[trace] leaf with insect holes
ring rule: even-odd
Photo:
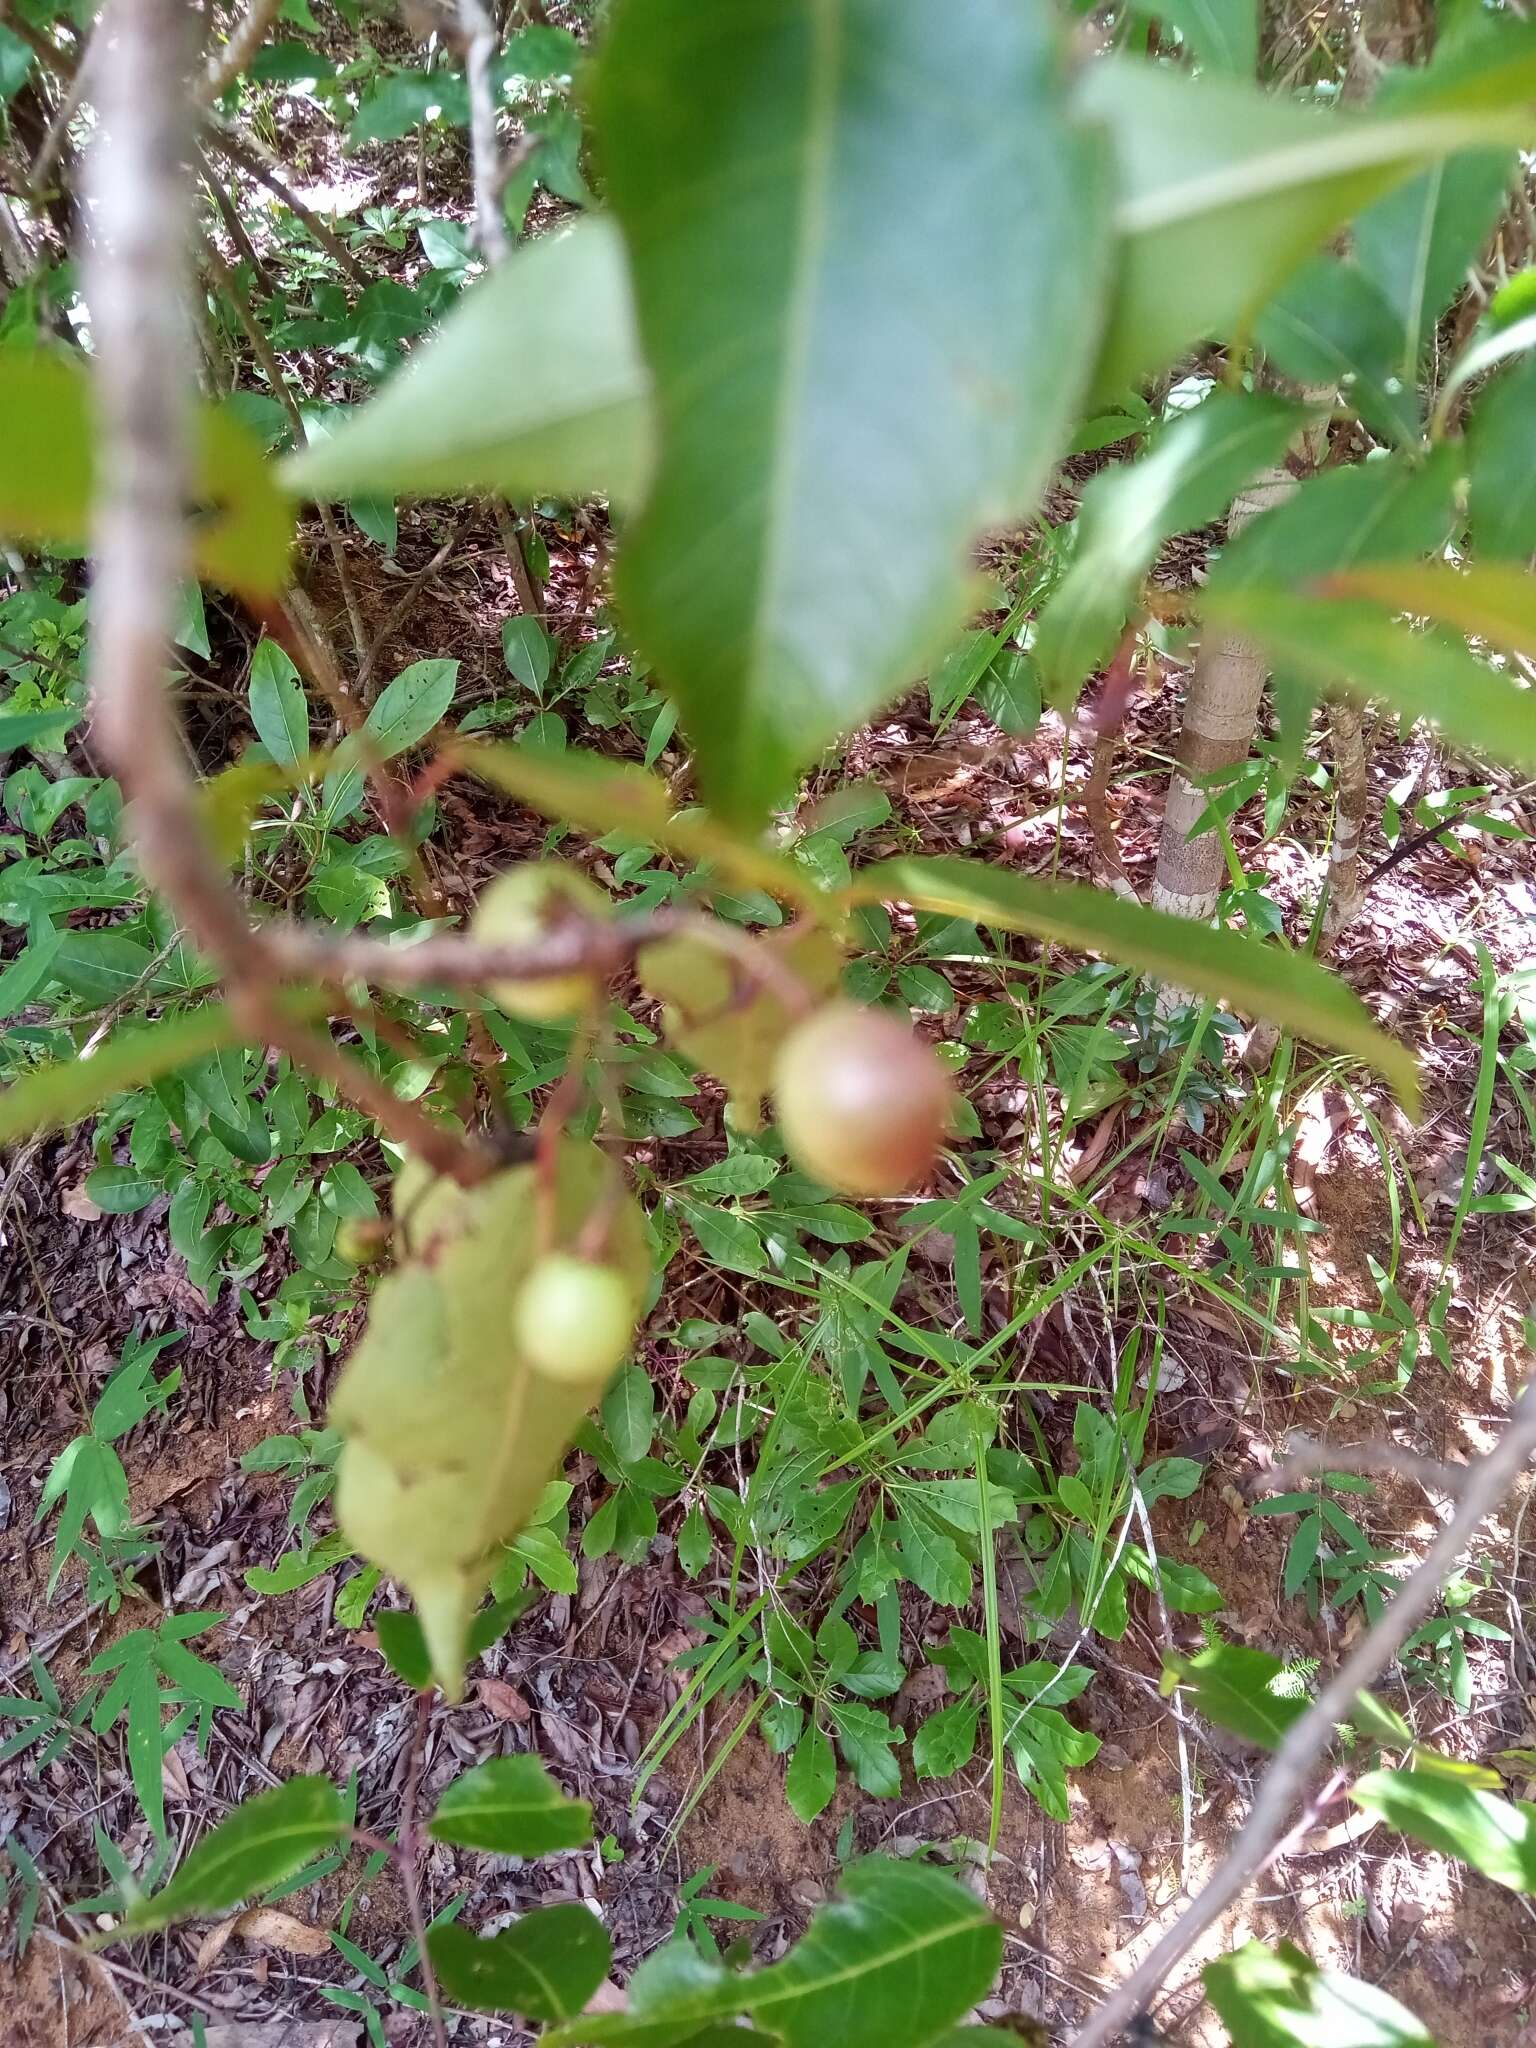
[[[1407,1049],[1379,1029],[1359,999],[1337,978],[1313,960],[1232,931],[1219,931],[1076,884],[1050,882],[955,856],[891,859],[860,871],[854,884],[861,899],[873,902],[906,901],[919,910],[936,911],[1102,953],[1122,963],[1289,1028],[1299,1035],[1359,1056],[1388,1078],[1411,1115],[1416,1113],[1419,1096],[1417,1064]]]
[[[734,1127],[747,1133],[762,1127],[764,1102],[790,1021],[789,1009],[776,987],[753,982],[738,961],[694,938],[685,936],[652,942],[640,950],[635,967],[645,991],[663,1004],[663,1027],[669,1041],[694,1064],[720,1081],[731,1097]],[[803,923],[755,939],[765,958],[802,984],[812,997],[829,995],[838,985],[843,955],[836,941],[821,927]]]
[[[427,1829],[437,1841],[499,1854],[534,1857],[587,1845],[593,1836],[590,1804],[565,1796],[536,1757],[524,1755],[493,1759],[465,1773],[446,1789]]]
[[[0,479],[0,527],[16,541],[81,542],[88,537],[95,480],[94,396],[83,358],[66,350],[9,348],[0,353],[0,435],[7,457]],[[200,576],[258,600],[280,591],[286,582],[294,515],[277,491],[260,444],[231,412],[202,403],[192,416],[191,484],[198,511],[187,531]]]
[[[1207,1994],[1233,2040],[1243,2048],[1309,2048],[1326,2042],[1328,2048],[1436,2048],[1433,2039],[1417,2019],[1385,1991],[1344,1973],[1321,1970],[1291,1942],[1252,1942],[1206,1966],[1202,1976]]]
[[[191,1851],[170,1883],[161,1892],[130,1907],[118,1931],[126,1935],[152,1931],[189,1916],[213,1914],[283,1881],[318,1853],[343,1838],[349,1824],[349,1808],[329,1779],[309,1776],[294,1778],[241,1804]]]
[[[1412,1839],[1468,1863],[1484,1876],[1521,1893],[1536,1893],[1536,1804],[1501,1797],[1458,1779],[1427,1770],[1380,1770],[1366,1774],[1349,1789],[1354,1802]]]
[[[1072,118],[1056,24],[1039,0],[969,0],[947,9],[939,36],[928,0],[778,0],[702,10],[691,0],[633,0],[613,9],[591,93],[608,193],[628,245],[642,345],[655,379],[659,459],[648,497],[620,546],[615,587],[639,644],[680,706],[706,795],[726,818],[756,821],[789,787],[796,771],[908,681],[963,622],[968,548],[983,525],[1031,509],[1072,418],[1107,280],[1102,149]],[[967,147],[957,149],[948,122],[913,122],[909,82],[920,75],[934,102],[963,109]]]
[[[1306,1712],[1309,1703],[1304,1691],[1277,1657],[1242,1645],[1218,1642],[1190,1657],[1166,1651],[1163,1690],[1187,1689],[1197,1710],[1216,1725],[1265,1748],[1277,1748],[1293,1722]]]
[[[607,1973],[612,1945],[600,1921],[581,1904],[558,1904],[525,1913],[513,1926],[494,1936],[480,1938],[453,1923],[432,1928],[428,1934],[428,1951],[440,1985],[450,2003],[475,2011],[506,2012],[548,2023],[570,2019],[580,2012]]]
[[[508,1544],[535,1518],[547,1480],[584,1414],[598,1402],[608,1375],[570,1381],[539,1373],[513,1348],[514,1304],[539,1251],[534,1171],[517,1166],[467,1191],[409,1162],[395,1185],[395,1216],[408,1256],[374,1290],[367,1329],[341,1374],[329,1417],[344,1439],[337,1466],[337,1518],[348,1539],[373,1562],[407,1585],[416,1603],[437,1681],[452,1698],[460,1692],[471,1617]],[[592,1147],[570,1142],[558,1154],[555,1241],[572,1244],[594,1212],[604,1213],[608,1236],[606,1260],[624,1278],[637,1316],[651,1272],[642,1217],[623,1187],[615,1165]]]

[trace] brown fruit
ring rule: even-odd
[[[775,1087],[779,1123],[790,1158],[807,1172],[843,1193],[866,1196],[898,1194],[921,1182],[933,1168],[951,1113],[954,1090],[938,1056],[893,1015],[839,1000],[823,1007],[789,1033],[777,1060]]]
[[[471,920],[471,935],[481,941],[530,946],[576,920],[591,923],[611,915],[611,901],[586,876],[563,862],[552,860],[518,866],[496,878],[481,895]],[[536,979],[507,980],[491,984],[491,994],[508,1014],[530,1022],[550,1022],[578,1015],[598,994],[598,976],[579,971]]]

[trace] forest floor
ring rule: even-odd
[[[883,1802],[843,1784],[829,1811],[807,1829],[784,1803],[782,1764],[755,1734],[726,1750],[740,1700],[713,1708],[635,1797],[635,1760],[676,1694],[714,1568],[690,1585],[665,1535],[639,1566],[583,1559],[575,1595],[545,1595],[477,1669],[466,1703],[431,1714],[424,1795],[484,1756],[530,1747],[594,1807],[599,1849],[526,1866],[435,1848],[426,1867],[429,1910],[468,1888],[474,1924],[492,1928],[535,1900],[587,1899],[611,1930],[620,1979],[672,1931],[685,1879],[762,1917],[717,1925],[770,1957],[800,1928],[852,1853],[947,1844],[1008,1928],[1006,1973],[988,2012],[1025,2017],[1056,2036],[1144,1951],[1218,1860],[1244,1812],[1263,1758],[1189,1721],[1187,1776],[1158,1683],[1164,1646],[1156,1614],[1138,1607],[1122,1645],[1087,1645],[1099,1670],[1075,1712],[1103,1741],[1095,1762],[1073,1774],[1068,1824],[1050,1821],[1009,1776],[996,1856],[985,1858],[991,1784],[982,1765]],[[224,1613],[204,1647],[247,1702],[243,1716],[219,1713],[205,1755],[189,1733],[166,1758],[166,1809],[179,1839],[285,1773],[357,1774],[362,1818],[387,1828],[397,1811],[415,1710],[364,1630],[334,1623],[334,1573],[281,1597],[253,1599],[241,1573],[282,1552],[289,1484],[239,1469],[240,1454],[293,1426],[293,1386],[246,1331],[231,1287],[210,1306],[167,1245],[164,1201],[129,1217],[95,1216],[81,1186],[92,1161],[85,1132],[15,1153],[2,1197],[6,1256],[0,1282],[0,1692],[31,1693],[27,1658],[40,1655],[68,1703],[93,1655],[160,1607]],[[174,1933],[89,1963],[52,1942],[71,1900],[99,1889],[98,1827],[135,1863],[149,1847],[116,1734],[74,1742],[37,1776],[22,1755],[0,1769],[0,1836],[15,1831],[45,1879],[37,1928],[21,1965],[0,1964],[6,2043],[31,2048],[179,2041],[195,2020],[239,2048],[317,2048],[362,2038],[360,2016],[326,2001],[327,1985],[373,2001],[390,2044],[423,2040],[423,2022],[386,1988],[408,1934],[394,1881],[350,1863],[261,1922]],[[1362,1403],[1339,1381],[1296,1378],[1201,1294],[1170,1292],[1166,1367],[1149,1448],[1200,1459],[1201,1489],[1154,1510],[1162,1554],[1198,1563],[1222,1588],[1227,1634],[1290,1658],[1330,1661],[1361,1623],[1281,1595],[1288,1522],[1249,1513],[1250,1487],[1295,1428],[1343,1444],[1379,1437],[1453,1463],[1486,1448],[1521,1366],[1521,1318],[1536,1309],[1536,1245],[1526,1213],[1471,1216],[1451,1260],[1450,1369],[1425,1353],[1406,1388]],[[1422,1313],[1439,1282],[1464,1174],[1484,1018],[1477,946],[1506,974],[1532,957],[1536,910],[1528,844],[1462,833],[1470,858],[1432,844],[1385,876],[1340,955],[1343,973],[1424,1059],[1429,1109],[1411,1128],[1380,1090],[1324,1091],[1306,1107],[1292,1184],[1321,1229],[1309,1241],[1313,1306],[1378,1309],[1371,1259],[1389,1259],[1391,1172],[1412,1177],[1426,1215],[1405,1220],[1398,1289]],[[1335,1806],[1270,1867],[1201,1953],[1253,1936],[1301,1940],[1316,1959],[1389,1986],[1449,2048],[1536,2041],[1536,1918],[1526,1901],[1377,1830],[1346,1826]],[[1011,741],[969,712],[939,738],[920,695],[852,744],[845,769],[886,790],[892,841],[942,851],[987,842],[1009,864],[1088,874],[1094,849],[1081,798],[1089,745],[1048,717],[1030,742]],[[182,1332],[183,1391],[123,1445],[135,1512],[161,1545],[141,1602],[92,1611],[71,1572],[48,1599],[49,1539],[33,1518],[49,1465],[80,1426],[81,1408],[132,1330]],[[1479,1760],[1536,1744],[1536,1681],[1522,1619],[1533,1588],[1513,1503],[1480,1539],[1477,1611],[1510,1637],[1470,1641],[1471,1711],[1394,1681],[1423,1739]],[[470,536],[423,587],[385,652],[392,663],[449,649],[463,659],[462,703],[497,689],[506,564],[491,538]],[[446,792],[436,880],[461,899],[543,836],[527,813],[455,783]],[[1174,692],[1136,700],[1108,802],[1126,871],[1146,885]],[[1317,875],[1327,809],[1303,804],[1262,851],[1244,813],[1237,842],[1292,919]],[[1120,1106],[1116,1168],[1092,1196],[1123,1228],[1153,1230],[1169,1175],[1135,1152],[1137,1108]],[[739,1277],[678,1260],[652,1328],[782,1305]],[[1356,1509],[1377,1545],[1410,1559],[1422,1552],[1444,1504],[1407,1479],[1387,1478]],[[591,535],[550,527],[552,606],[573,632],[596,559]],[[1035,1363],[1086,1350],[1112,1369],[1114,1336],[1067,1303],[1030,1335]],[[1157,2017],[1170,2041],[1217,2041],[1188,1965]],[[1511,1098],[1496,1090],[1486,1148],[1530,1165],[1531,1145]],[[984,1138],[1009,1160],[1007,1074],[980,1101]],[[1411,765],[1411,750],[1383,731],[1371,757],[1377,798]],[[408,517],[398,552],[407,569],[436,551],[436,531]],[[511,2043],[508,2022],[463,2017],[455,2040]],[[718,1136],[718,1102],[679,1147],[706,1155]],[[665,1397],[679,1382],[663,1342],[645,1354]],[[1070,1406],[1038,1410],[1048,1436],[1070,1431]],[[895,1701],[898,1721],[919,1704],[930,1666]],[[1395,1136],[1385,1156],[1362,1119],[1363,1102]],[[372,1978],[327,1938],[337,1928],[375,1968]],[[597,1475],[577,1459],[574,1521]],[[250,1283],[259,1303],[282,1278],[276,1263]],[[958,1314],[930,1274],[926,1310]],[[1427,784],[1465,779],[1426,756]],[[1034,816],[1066,787],[1062,824]],[[318,1413],[333,1360],[305,1388]],[[906,1625],[919,1640],[933,1618],[919,1601]],[[1175,1617],[1179,1643],[1198,1644],[1194,1619]],[[200,747],[221,747],[217,710]],[[399,585],[371,594],[381,616]]]

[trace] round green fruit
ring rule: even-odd
[[[629,1283],[619,1270],[562,1251],[545,1255],[536,1263],[512,1305],[513,1344],[521,1358],[543,1377],[564,1382],[602,1385],[612,1374],[631,1350],[636,1324],[636,1303]]]
[[[953,1108],[953,1088],[937,1055],[893,1015],[839,1000],[823,1007],[792,1031],[781,1048],[776,1065],[775,1088],[779,1123],[791,1160],[816,1178],[846,1194],[869,1197],[902,1193],[926,1178],[935,1163]]]
[[[537,945],[562,931],[602,920],[611,915],[611,900],[581,872],[557,860],[520,865],[496,878],[482,893],[471,920],[471,937],[484,942],[521,946]],[[577,1015],[596,999],[601,977],[589,971],[575,971],[541,978],[498,981],[490,985],[492,996],[508,1014],[530,1022],[551,1022]]]

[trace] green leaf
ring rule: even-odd
[[[602,1419],[615,1453],[622,1464],[629,1465],[644,1457],[649,1450],[655,1429],[655,1393],[649,1374],[636,1364],[621,1372],[605,1397],[602,1406]]]
[[[1360,697],[1379,695],[1408,720],[1426,719],[1438,725],[1452,741],[1526,769],[1536,769],[1536,694],[1478,658],[1461,640],[1435,632],[1416,632],[1372,605],[1347,599],[1304,598],[1291,591],[1255,588],[1207,594],[1206,618],[1258,643],[1274,660],[1317,689],[1343,688]]]
[[[1350,1796],[1363,1810],[1384,1819],[1392,1827],[1429,1847],[1464,1860],[1486,1877],[1522,1893],[1536,1893],[1536,1805],[1499,1797],[1459,1780],[1426,1772],[1382,1769],[1366,1774],[1351,1787]]]
[[[832,1796],[836,1780],[836,1760],[830,1739],[813,1716],[793,1750],[786,1775],[785,1796],[791,1810],[802,1823],[809,1825],[825,1808]]]
[[[1436,2048],[1433,2039],[1413,2015],[1386,1992],[1342,1973],[1322,1971],[1295,1945],[1283,1940],[1272,1946],[1256,1941],[1206,1966],[1202,1976],[1206,1991],[1237,2048],[1343,2048]]]
[[[428,1827],[433,1839],[505,1855],[537,1856],[587,1845],[592,1837],[591,1807],[587,1802],[566,1797],[537,1758],[522,1755],[492,1760],[465,1773],[447,1788]]]
[[[1531,355],[1492,385],[1473,409],[1467,432],[1466,445],[1469,464],[1469,519],[1472,536],[1478,551],[1524,559],[1536,550],[1536,463],[1529,458],[1536,441],[1536,355]],[[1536,343],[1536,320],[1526,322]]]
[[[1297,492],[1251,521],[1223,551],[1211,572],[1208,592],[1284,583],[1292,585],[1364,563],[1403,561],[1435,551],[1448,535],[1453,517],[1453,497],[1460,467],[1457,450],[1442,446],[1426,461],[1403,454],[1326,471],[1304,482]]]
[[[439,1983],[449,2002],[476,2011],[504,2011],[547,2023],[570,2019],[580,2012],[605,1976],[611,1959],[611,1943],[600,1921],[581,1904],[557,1904],[526,1913],[514,1926],[490,1938],[481,1938],[451,1922],[428,1930],[428,1949]]]
[[[1373,430],[1399,443],[1416,443],[1420,427],[1417,383],[1403,378],[1402,361],[1405,344],[1401,319],[1379,286],[1359,266],[1327,256],[1304,265],[1260,316],[1254,332],[1261,347],[1280,373],[1303,385],[1340,386],[1343,398]]]
[[[364,784],[362,768],[352,765],[370,754],[385,762],[419,744],[445,718],[453,703],[460,662],[450,658],[428,658],[411,663],[386,686],[370,709],[362,729],[363,739],[349,734],[336,750],[324,784],[325,801],[337,816],[344,816],[361,800]]]
[[[1224,1002],[1366,1061],[1390,1081],[1411,1115],[1419,1102],[1417,1068],[1411,1054],[1377,1027],[1357,997],[1316,962],[1248,936],[1194,924],[1081,885],[1046,882],[955,856],[885,861],[863,870],[855,878],[856,893],[867,901],[906,901],[915,908],[938,911],[1107,955],[1131,967]]]
[[[425,1691],[431,1686],[433,1678],[431,1660],[419,1618],[408,1610],[385,1610],[376,1615],[374,1625],[380,1649],[391,1671],[406,1685],[417,1691]]]
[[[1292,271],[1359,208],[1458,149],[1518,140],[1527,130],[1528,80],[1503,80],[1477,107],[1435,106],[1395,119],[1305,107],[1231,79],[1192,77],[1170,67],[1111,57],[1082,66],[1077,83],[1081,112],[1105,125],[1116,165],[1121,266],[1117,295],[1093,385],[1106,402],[1205,336],[1239,336]]]
[[[71,993],[92,1004],[112,1003],[142,984],[155,958],[148,944],[133,935],[111,929],[67,930],[52,960],[53,977],[64,984]]]
[[[966,1606],[971,1596],[974,1570],[952,1537],[934,1525],[922,1513],[905,1509],[897,1519],[896,1528],[904,1570],[914,1583],[937,1604],[954,1607]]]
[[[1002,1930],[973,1895],[950,1876],[930,1867],[869,1857],[846,1868],[837,1896],[814,1916],[804,1936],[782,1961],[744,1981],[748,2016],[793,2048],[888,2048],[892,2040],[920,2048],[961,2018],[990,1988],[1002,1959]]]
[[[0,348],[0,436],[7,454],[0,480],[0,528],[16,540],[79,542],[87,538],[94,485],[92,393],[89,376],[79,363],[53,349]],[[189,529],[199,575],[220,585],[258,597],[280,590],[286,580],[293,517],[273,485],[260,444],[232,414],[204,405],[195,412],[192,462],[199,517]]]
[[[839,1747],[860,1788],[875,1797],[898,1797],[901,1787],[901,1769],[893,1747],[903,1739],[885,1714],[859,1701],[842,1701],[830,1707]]]
[[[125,1934],[151,1931],[192,1915],[211,1915],[283,1880],[345,1835],[350,1820],[346,1804],[330,1780],[316,1776],[294,1778],[241,1804],[191,1851],[169,1885],[157,1895],[133,1905],[118,1931]]]
[[[859,722],[945,644],[965,616],[967,547],[984,524],[1030,510],[1074,415],[1104,279],[1102,150],[1071,118],[1055,25],[1037,0],[972,0],[948,10],[939,36],[926,0],[749,0],[703,11],[691,0],[631,0],[613,10],[593,94],[610,196],[629,243],[642,342],[656,380],[660,459],[650,494],[619,555],[615,587],[639,643],[680,705],[706,794],[727,817],[757,819],[827,743]],[[965,148],[948,119],[914,120],[910,81],[921,76],[931,104],[963,110]]]
[[[439,330],[413,351],[410,362],[328,436],[286,460],[278,481],[298,496],[335,500],[361,492],[430,495],[493,490],[517,501],[545,493],[578,498],[598,493],[628,503],[638,497],[648,472],[651,440],[649,382],[636,339],[626,260],[618,231],[610,221],[593,217],[562,233],[542,236],[467,289]]]
[[[94,1169],[86,1178],[85,1191],[103,1212],[109,1214],[131,1214],[147,1206],[161,1191],[160,1179],[131,1165],[110,1163]]]
[[[914,1771],[917,1777],[946,1777],[963,1768],[970,1762],[975,1750],[980,1709],[977,1703],[960,1701],[938,1709],[921,1724],[913,1738],[912,1753]]]
[[[166,1835],[162,1768],[163,1754],[160,1688],[152,1665],[146,1662],[135,1667],[128,1685],[126,1748],[132,1780],[138,1799],[156,1837],[163,1840]]]
[[[34,712],[0,712],[0,754],[41,741],[48,749],[59,745],[71,727],[79,722],[81,712],[62,707],[54,710]]]
[[[275,642],[263,637],[253,655],[248,684],[251,718],[257,734],[274,761],[286,767],[303,759],[310,749],[309,707],[295,664]]]
[[[1165,1652],[1165,1691],[1175,1684],[1191,1692],[1196,1709],[1214,1724],[1266,1749],[1278,1748],[1291,1724],[1307,1710],[1308,1700],[1277,1657],[1242,1645],[1216,1642],[1191,1657]]]
[[[1145,456],[1132,463],[1114,465],[1093,479],[1084,490],[1070,566],[1038,619],[1033,651],[1057,704],[1067,699],[1113,649],[1141,581],[1165,538],[1221,517],[1238,488],[1257,472],[1276,463],[1308,416],[1305,409],[1264,394],[1220,391],[1158,432]]]
[[[552,663],[553,645],[550,635],[538,619],[520,614],[505,620],[502,629],[502,641],[505,661],[509,672],[530,691],[538,693],[549,678]]]

